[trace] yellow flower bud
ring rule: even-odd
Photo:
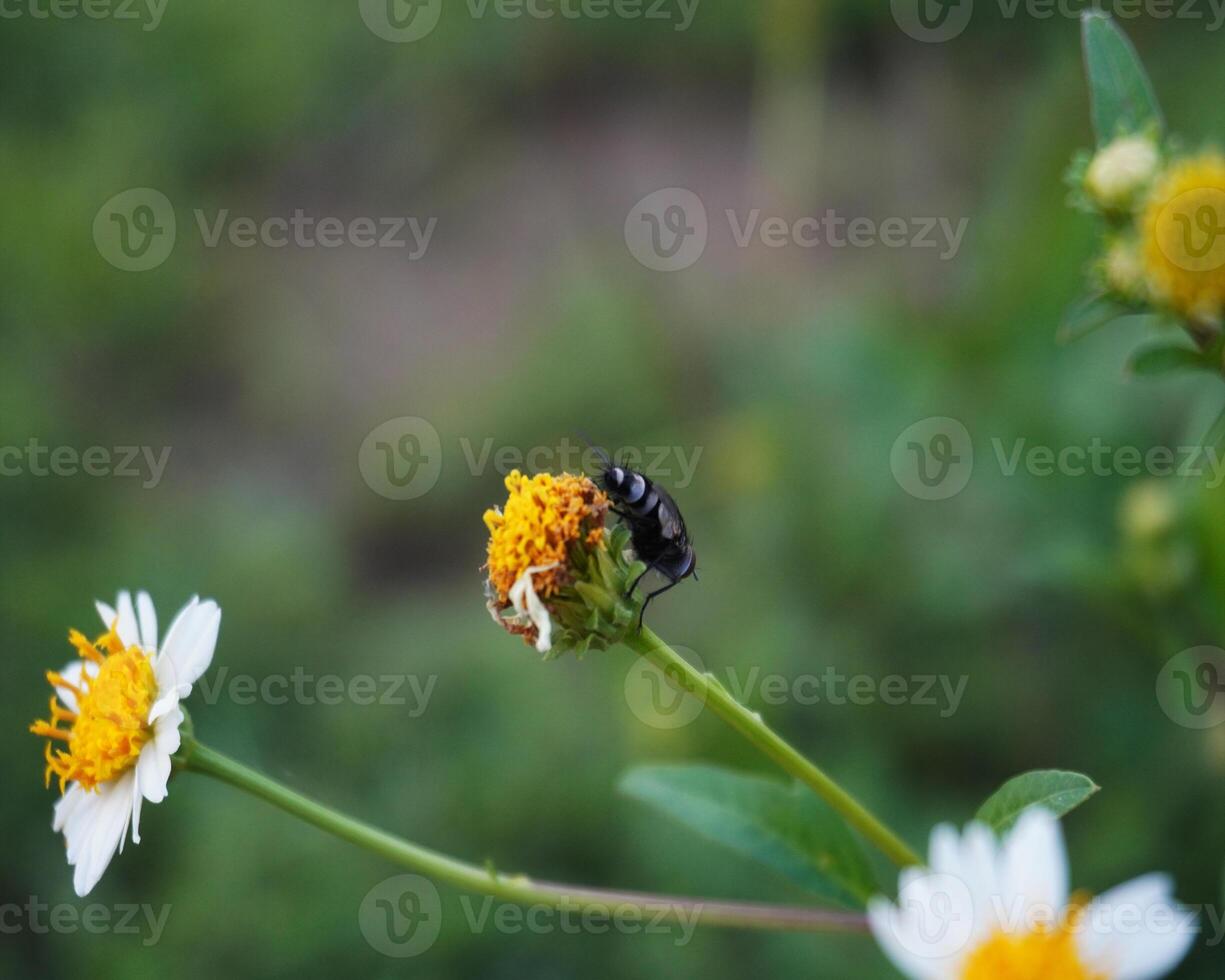
[[[1130,136],[1118,139],[1098,151],[1091,161],[1085,175],[1085,189],[1091,199],[1104,210],[1128,210],[1156,173],[1160,162],[1158,150],[1152,140],[1141,136]]]

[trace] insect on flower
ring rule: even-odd
[[[610,510],[620,518],[631,533],[632,546],[639,559],[647,564],[647,568],[633,581],[625,595],[631,595],[648,572],[655,570],[668,580],[667,584],[647,594],[639,613],[638,626],[640,630],[646,609],[652,599],[674,587],[690,575],[697,580],[696,557],[684,520],[676,503],[669,493],[640,472],[616,464],[602,448],[591,446],[603,463],[599,481],[614,503]]]

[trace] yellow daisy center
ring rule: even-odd
[[[483,517],[490,534],[487,553],[488,578],[500,602],[507,603],[511,587],[529,567],[557,565],[532,577],[535,591],[543,597],[551,596],[569,582],[567,559],[570,546],[594,547],[602,539],[608,503],[606,495],[586,476],[541,474],[528,478],[515,469],[505,478],[505,485],[509,495],[504,509],[488,509]]]
[[[48,671],[46,676],[52,687],[72,690],[77,702],[76,712],[68,709],[52,694],[49,719],[36,721],[29,729],[36,735],[47,738],[45,779],[48,786],[53,775],[58,776],[62,793],[70,780],[88,790],[117,777],[134,765],[142,749],[154,735],[147,720],[158,691],[150,655],[137,646],[125,647],[113,628],[93,642],[74,629],[68,637],[83,661],[97,665],[94,675],[83,669],[77,682],[70,682],[56,672]],[[56,741],[64,744],[67,748],[54,748]]]
[[[1144,263],[1154,294],[1182,315],[1195,319],[1209,319],[1220,316],[1225,307],[1225,158],[1218,154],[1206,154],[1176,164],[1167,171],[1154,188],[1141,219],[1141,229],[1144,240]]]
[[[1072,932],[1066,926],[1019,935],[999,932],[974,950],[962,968],[961,980],[1106,980],[1105,976],[1091,971],[1080,958]]]

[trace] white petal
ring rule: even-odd
[[[985,824],[974,822],[964,830],[961,842],[961,862],[963,879],[971,893],[974,910],[974,943],[997,930],[1000,924],[999,908],[1001,901],[999,849],[995,835]]]
[[[105,629],[108,631],[117,624],[118,615],[114,608],[100,600],[96,600],[95,606],[102,621]]]
[[[174,707],[191,693],[191,685],[180,683],[175,663],[168,657],[160,655],[154,659],[154,675],[159,696],[152,706],[147,720],[151,724]]]
[[[147,592],[142,591],[137,594],[136,603],[139,625],[140,641],[145,650],[149,652],[156,652],[158,639],[156,614],[151,598]]]
[[[167,756],[173,755],[179,749],[181,742],[180,727],[184,719],[183,711],[176,704],[174,708],[158,719],[154,725],[154,742],[159,752]]]
[[[212,660],[221,619],[221,612],[216,603],[211,600],[200,602],[194,597],[178,614],[167,633],[159,659],[166,659],[174,672],[175,682],[179,690],[188,689],[206,671]]]
[[[1078,924],[1077,943],[1082,957],[1091,968],[1107,974],[1114,980],[1152,980],[1166,975],[1182,960],[1193,944],[1198,932],[1194,914],[1173,900],[1173,882],[1164,874],[1149,874],[1105,892],[1090,903]]]
[[[131,792],[129,823],[131,827],[131,838],[134,844],[140,844],[139,824],[143,799],[140,784],[140,775],[137,767],[132,770],[133,776]],[[125,833],[121,836],[118,851],[122,854],[127,834],[127,829],[125,826]]]
[[[532,575],[554,568],[560,563],[555,562],[545,565],[527,567],[508,592],[508,598],[517,612],[521,615],[527,617],[537,629],[538,638],[536,644],[537,651],[543,653],[551,650],[551,619],[545,606],[536,594],[532,580]]]
[[[52,827],[54,831],[59,832],[63,830],[66,823],[74,810],[84,802],[89,795],[77,783],[71,783],[60,799],[55,804],[53,808],[53,820]]]
[[[951,824],[943,824],[934,828],[931,834],[929,849],[929,867],[934,872],[958,876],[962,876],[961,841],[956,829]]]
[[[955,976],[951,965],[940,959],[922,955],[923,945],[915,918],[903,914],[887,900],[878,897],[869,901],[867,910],[869,927],[882,951],[900,973],[912,980],[944,980]]]
[[[148,724],[154,724],[174,710],[179,707],[179,703],[187,693],[191,693],[191,687],[184,691],[177,687],[167,687],[158,679],[158,691],[167,691],[155,701],[149,711]]]
[[[139,794],[153,804],[161,803],[167,795],[167,785],[171,770],[170,754],[158,749],[156,740],[147,744],[143,747],[136,766]]]
[[[125,590],[119,593],[117,605],[118,625],[117,631],[121,641],[126,647],[140,644],[139,628],[130,593]]]
[[[1066,851],[1058,819],[1045,808],[1035,807],[1024,812],[1014,827],[1006,836],[1000,849],[1000,894],[1003,914],[1009,917],[1021,917],[1018,921],[1024,923],[1040,922],[1057,923],[1065,913],[1069,902],[1068,869]]]
[[[64,821],[69,863],[75,865],[74,888],[79,898],[87,895],[98,882],[119,846],[131,819],[135,774],[131,769],[113,782],[100,785],[95,792],[83,794],[88,798],[71,807]]]

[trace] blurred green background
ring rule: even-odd
[[[1120,517],[1141,481],[1124,477],[1004,475],[991,444],[1181,446],[1200,438],[1223,401],[1212,379],[1128,382],[1122,364],[1147,326],[1131,322],[1061,350],[1053,338],[1095,248],[1093,223],[1066,207],[1061,175],[1073,150],[1091,143],[1075,19],[1009,16],[981,0],[965,33],[943,44],[920,43],[899,29],[886,2],[701,2],[687,31],[663,20],[506,18],[450,3],[428,38],[397,45],[367,30],[356,2],[170,3],[159,23],[19,16],[0,22],[0,331],[0,447],[172,447],[162,480],[16,474],[0,479],[4,707],[1,902],[170,906],[161,938],[20,930],[0,936],[0,975],[49,977],[460,976],[894,976],[868,940],[704,930],[679,948],[674,937],[474,932],[448,887],[439,943],[415,960],[386,959],[363,939],[357,915],[364,894],[396,869],[202,777],[179,777],[88,900],[76,900],[42,780],[42,745],[23,730],[46,706],[44,671],[67,661],[66,627],[94,628],[93,598],[148,587],[165,623],[192,592],[217,598],[225,614],[212,674],[407,674],[433,686],[424,712],[399,705],[189,703],[203,740],[343,809],[450,853],[555,880],[797,903],[806,895],[764,870],[698,842],[615,791],[618,774],[639,761],[700,759],[765,772],[768,766],[711,716],[674,732],[645,725],[625,703],[626,651],[548,663],[491,625],[482,604],[483,508],[504,498],[497,466],[470,466],[463,447],[553,447],[582,429],[610,447],[678,446],[701,453],[691,484],[675,491],[695,536],[702,572],[651,609],[654,628],[719,671],[967,676],[965,697],[951,718],[926,705],[771,705],[769,719],[919,846],[938,820],[964,821],[1003,779],[1036,766],[1081,769],[1104,790],[1065,822],[1077,885],[1095,892],[1153,868],[1173,872],[1183,901],[1223,906],[1225,731],[1176,725],[1154,696],[1160,667],[1181,648],[1223,642],[1224,492],[1169,478],[1147,487],[1172,515],[1157,533],[1129,531]],[[428,253],[412,262],[405,250],[205,247],[191,212],[438,218]],[[1158,87],[1172,127],[1193,142],[1225,133],[1221,37],[1201,21],[1126,21]],[[723,213],[969,218],[962,249],[946,262],[933,249],[734,247]],[[624,218],[643,195],[673,185],[696,192],[711,218],[710,246],[693,267],[669,275],[642,266],[625,246]],[[174,203],[179,237],[169,260],[149,272],[124,272],[103,261],[90,230],[104,201],[131,187],[156,187]],[[890,450],[904,428],[933,415],[961,420],[978,454],[968,487],[940,503],[913,498],[891,475]],[[372,428],[401,415],[426,418],[441,438],[442,477],[414,500],[384,499],[363,480],[358,451]],[[1199,946],[1177,976],[1220,977],[1222,950]]]

